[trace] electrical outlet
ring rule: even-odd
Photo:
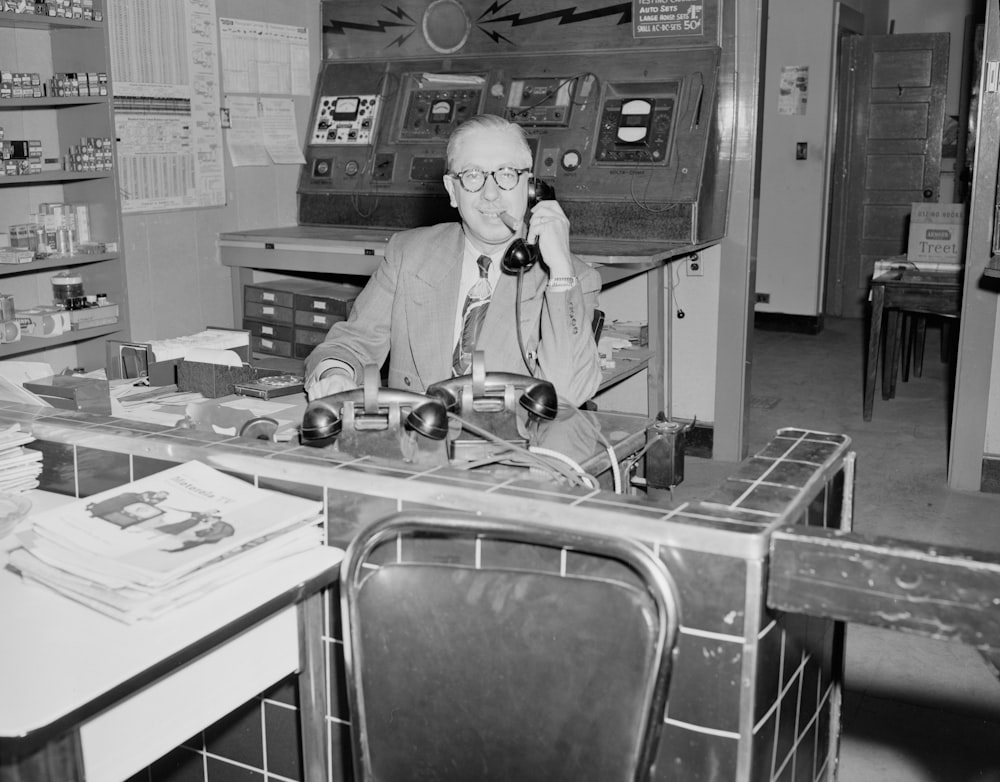
[[[768,293],[757,292],[755,295],[755,303],[763,303],[765,304],[770,302],[770,294]]]
[[[686,260],[686,272],[687,276],[703,276],[703,267],[699,255],[693,255]]]

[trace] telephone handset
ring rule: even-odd
[[[542,259],[537,241],[531,245],[522,238],[518,237],[511,242],[501,260],[501,268],[503,272],[510,274],[518,274],[528,270]],[[541,201],[555,199],[554,187],[545,181],[535,177],[530,177],[528,181],[528,212]]]
[[[558,410],[558,397],[553,385],[548,381],[513,373],[483,371],[482,352],[476,352],[473,357],[471,374],[448,379],[433,384],[427,388],[427,394],[440,400],[448,411],[461,414],[505,411],[514,413],[516,404],[538,419],[551,420],[556,417]]]
[[[314,400],[307,405],[300,429],[300,438],[303,444],[318,447],[331,445],[343,431],[399,431],[402,427],[433,440],[443,440],[448,434],[447,412],[443,403],[438,399],[414,392],[379,387],[378,370],[374,367],[365,369],[364,386]]]

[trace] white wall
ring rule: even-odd
[[[833,1],[770,0],[761,120],[761,169],[756,292],[770,294],[770,302],[757,304],[754,311],[813,316],[820,312],[823,249],[821,244],[826,203],[826,168],[834,7]],[[778,114],[779,88],[782,68],[789,66],[808,66],[808,100],[805,115]],[[802,162],[795,159],[796,142],[806,142],[809,157]]]
[[[271,226],[293,225],[297,222],[296,193],[299,166],[293,165],[232,168],[227,155],[225,168],[227,203],[222,207],[130,215],[124,217],[124,247],[128,279],[131,331],[134,339],[161,339],[189,333],[208,326],[230,326],[234,325],[230,269],[220,264],[216,243],[219,232]],[[283,0],[279,4],[262,0],[217,0],[217,16],[309,27],[312,54],[311,73],[318,72],[320,10],[318,0]],[[294,97],[299,134],[304,139],[311,105],[311,96]]]

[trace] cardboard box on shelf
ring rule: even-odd
[[[907,253],[907,259],[913,261],[934,261],[960,263],[964,257],[965,209],[964,204],[934,203],[915,202],[911,206],[911,212]]]

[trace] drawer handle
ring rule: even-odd
[[[263,313],[267,315],[273,315],[275,314],[274,307],[270,307],[267,306],[263,307]]]
[[[265,334],[273,336],[274,334],[273,328],[269,326],[266,326],[262,327],[262,333]]]

